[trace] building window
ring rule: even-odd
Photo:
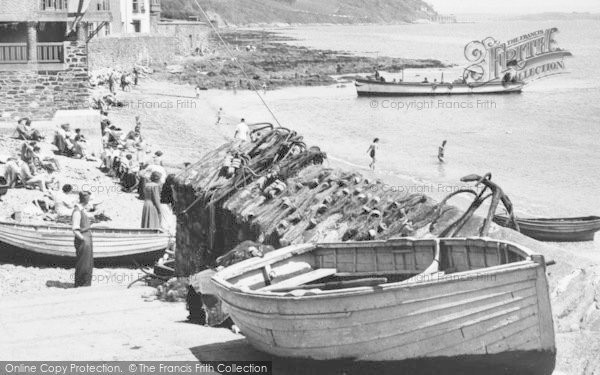
[[[133,13],[145,13],[145,11],[144,0],[132,0]]]
[[[134,30],[135,33],[140,33],[141,31],[141,22],[138,20],[136,20],[132,22],[132,23]]]

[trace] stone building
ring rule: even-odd
[[[91,22],[109,22],[112,18],[109,0],[1,0],[0,5],[0,119],[9,120],[19,116],[29,116],[35,119],[50,119],[58,109],[83,109],[88,107],[90,92],[88,80],[88,54],[87,49],[88,27]]]

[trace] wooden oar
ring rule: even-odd
[[[315,284],[309,284],[297,286],[286,287],[278,288],[274,288],[269,291],[271,292],[285,292],[294,290],[305,289],[325,289],[323,290],[332,289],[348,288],[359,287],[366,287],[375,286],[387,283],[387,278],[365,278],[361,279],[340,281],[335,281],[323,283]]]

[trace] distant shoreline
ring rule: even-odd
[[[155,74],[158,79],[163,79],[178,83],[197,85],[205,89],[220,89],[243,90],[255,88],[260,89],[269,89],[286,87],[331,85],[339,82],[332,76],[339,76],[372,73],[377,69],[392,73],[413,68],[444,68],[449,66],[436,59],[415,59],[384,57],[377,58],[355,55],[349,52],[317,49],[285,43],[294,39],[276,32],[251,28],[230,28],[219,31],[234,55],[235,61],[214,35],[208,50],[203,55],[185,58],[176,65],[177,69],[171,69],[167,66],[157,66]],[[244,67],[244,73],[240,69],[238,63]]]

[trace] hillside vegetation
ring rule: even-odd
[[[418,19],[427,18],[435,12],[431,6],[421,0],[199,0],[200,4],[209,14],[212,18],[216,18],[227,24],[238,25],[244,25],[262,23],[393,23],[410,22]],[[187,19],[191,16],[202,16],[193,0],[162,0],[163,16],[168,18]]]

